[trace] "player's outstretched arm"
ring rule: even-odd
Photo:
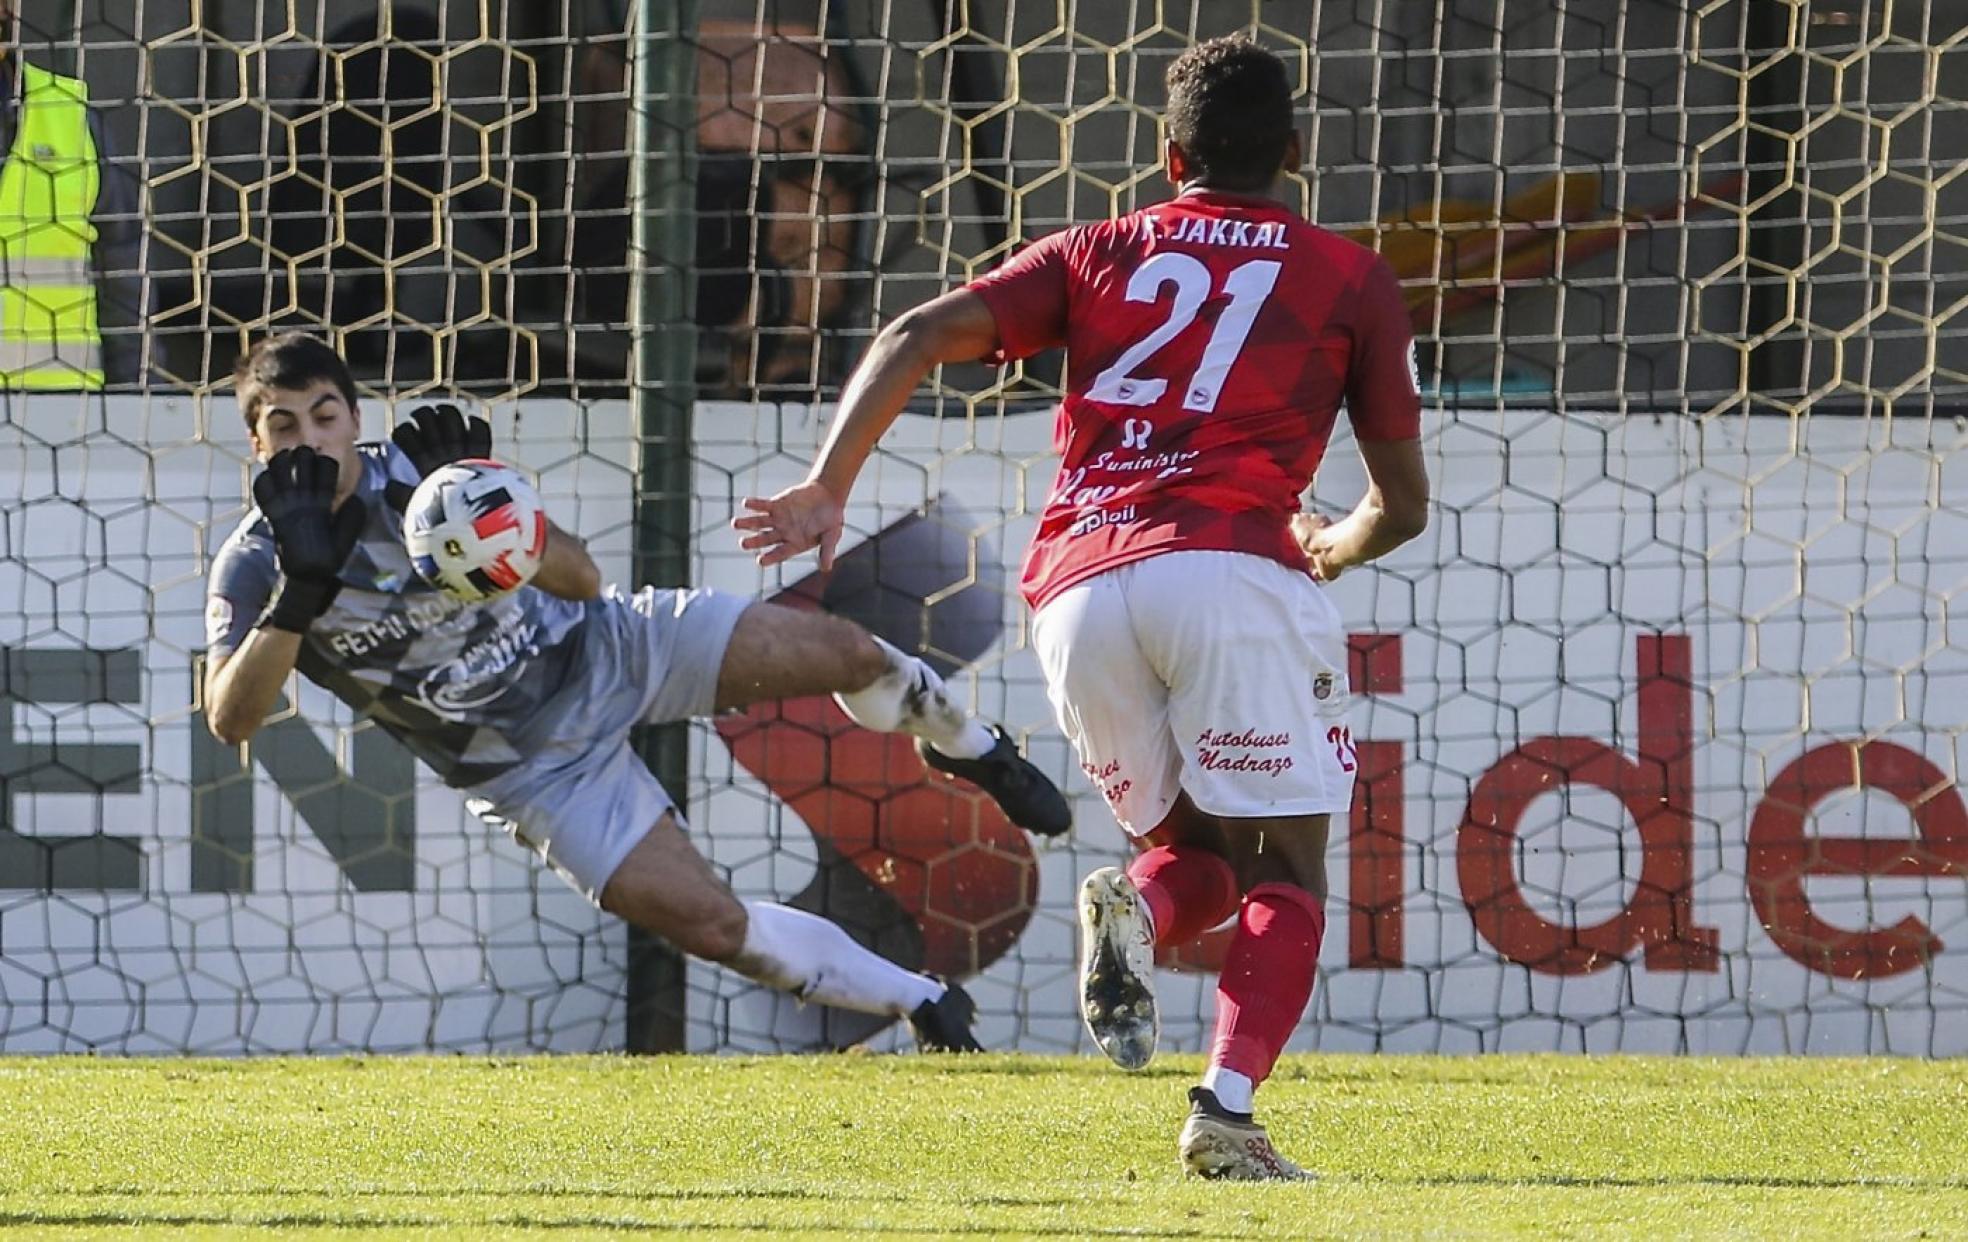
[[[228,745],[238,745],[250,739],[266,719],[297,662],[300,650],[301,634],[262,628],[253,630],[235,652],[209,657],[204,684],[207,724],[214,736]]]
[[[1369,480],[1368,491],[1354,511],[1337,523],[1329,524],[1316,515],[1300,514],[1294,519],[1293,528],[1317,578],[1329,582],[1349,568],[1377,559],[1424,532],[1429,519],[1429,483],[1419,439],[1357,441]]]
[[[549,522],[547,541],[538,571],[531,585],[556,596],[576,602],[585,602],[599,597],[601,586],[601,574],[582,540]]]
[[[767,499],[748,497],[741,502],[744,511],[731,525],[745,535],[739,546],[755,553],[761,567],[777,564],[817,548],[822,571],[830,570],[842,531],[844,505],[863,463],[923,380],[939,364],[984,358],[999,348],[997,323],[982,297],[960,288],[905,314],[882,331],[849,380],[822,450],[804,482]]]

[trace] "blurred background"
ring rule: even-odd
[[[1566,404],[1694,412],[1960,401],[1968,198],[1955,173],[1968,158],[1961,0],[1682,4],[1652,0],[1558,8],[1508,3],[1055,4],[1055,0],[699,0],[687,39],[695,92],[687,198],[696,212],[691,269],[698,379],[707,396],[826,396],[881,320],[1002,259],[1021,241],[1161,198],[1156,120],[1165,63],[1192,39],[1244,28],[1290,59],[1301,86],[1309,165],[1298,193],[1311,218],[1382,248],[1408,281],[1430,381],[1463,401],[1550,393]],[[631,148],[628,0],[476,5],[265,0],[53,0],[35,5],[25,46],[82,76],[146,194],[147,278],[162,381],[196,388],[221,374],[244,335],[268,325],[334,324],[365,376],[386,391],[450,385],[485,394],[607,392],[626,381]],[[658,131],[689,109],[659,106]]]

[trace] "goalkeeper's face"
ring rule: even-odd
[[[362,474],[356,445],[360,434],[360,411],[349,405],[337,383],[323,378],[299,389],[262,388],[260,410],[251,437],[257,459],[263,464],[280,451],[305,446],[336,461],[339,471],[336,494],[338,505],[353,492]]]

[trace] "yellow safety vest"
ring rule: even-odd
[[[46,390],[96,390],[104,385],[96,293],[91,266],[97,231],[92,220],[100,185],[98,154],[88,121],[86,84],[18,61],[21,91],[18,128],[13,147],[0,170],[0,388]]]

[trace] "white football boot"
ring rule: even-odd
[[[1316,1175],[1300,1167],[1276,1151],[1263,1127],[1247,1116],[1227,1112],[1207,1089],[1199,1087],[1191,1089],[1192,1110],[1181,1131],[1178,1146],[1181,1163],[1187,1173],[1211,1179],[1250,1181],[1316,1181]]]
[[[1138,889],[1122,869],[1110,866],[1092,872],[1083,883],[1077,902],[1081,926],[1080,996],[1083,1019],[1096,1044],[1121,1068],[1135,1070],[1145,1067],[1155,1053],[1159,1034],[1159,1019],[1153,988],[1154,956],[1149,924]]]

